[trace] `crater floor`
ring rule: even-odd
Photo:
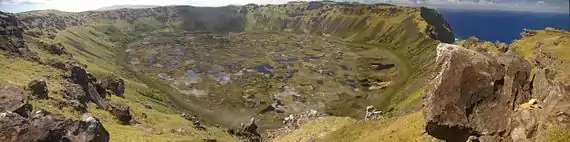
[[[234,123],[254,116],[266,123],[265,127],[269,127],[273,124],[277,124],[281,119],[275,119],[291,114],[313,109],[333,115],[361,118],[363,108],[369,105],[380,105],[392,95],[407,79],[409,75],[407,64],[395,54],[381,45],[372,45],[352,44],[326,37],[307,35],[297,35],[286,33],[251,33],[209,34],[208,33],[179,35],[173,34],[154,34],[130,44],[125,52],[125,61],[131,69],[146,76],[151,76],[153,80],[167,85],[169,89],[176,90],[179,94],[172,96],[180,102],[193,104],[195,108],[207,112],[224,113],[226,119],[228,114],[232,120],[221,120],[223,124]]]

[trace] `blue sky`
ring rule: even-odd
[[[183,5],[206,6],[223,6],[232,4],[235,5],[242,5],[250,3],[263,4],[276,4],[285,3],[292,0],[0,0],[0,11],[19,12],[34,10],[56,9],[57,10],[72,12],[76,12],[96,9],[98,8],[116,5]],[[339,1],[354,1],[374,3],[376,2],[391,3],[403,5],[419,5],[440,8],[476,9],[491,9],[512,10],[535,11],[568,12],[568,0],[336,0]]]

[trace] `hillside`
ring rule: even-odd
[[[89,11],[106,11],[110,10],[127,9],[144,9],[149,8],[160,7],[156,5],[116,5],[112,6],[99,8],[92,10]]]
[[[70,121],[77,123],[94,123],[89,116],[77,121],[87,112],[109,133],[105,136],[81,131],[92,140],[107,139],[114,141],[216,141],[257,140],[280,141],[314,140],[333,141],[338,140],[423,141],[442,137],[428,131],[429,135],[425,133],[421,98],[435,87],[426,85],[439,68],[437,44],[454,42],[452,30],[439,13],[431,9],[406,7],[382,4],[369,5],[325,2],[291,2],[283,5],[256,5],[217,7],[174,6],[70,13],[57,11],[35,11],[15,14],[1,13],[0,67],[0,89],[20,93],[9,93],[14,97],[3,101],[27,98],[22,105],[16,103],[14,109],[6,107],[1,109],[18,113],[3,121],[0,125],[11,129],[17,126],[1,124],[13,121],[22,122],[21,129],[31,129],[37,121],[57,124]],[[567,31],[545,30],[514,43],[506,49],[488,50],[520,54],[527,59],[542,59],[529,44],[544,39],[545,50],[555,53],[560,49],[567,48],[563,42],[553,38],[553,32],[560,39],[567,39]],[[49,133],[50,138],[36,132],[20,133],[1,131],[0,138],[14,140],[25,135],[39,135],[34,140],[56,139],[74,137],[78,134]],[[40,108],[65,118],[51,119],[53,114],[31,117],[20,111],[35,112]],[[566,69],[565,62],[539,65],[544,68]],[[47,125],[45,129],[67,132],[74,127],[64,125],[58,128]],[[566,75],[562,72],[553,75],[558,82],[565,82]],[[552,134],[566,132],[565,127],[557,127]],[[533,68],[532,74],[545,75],[544,71]],[[564,60],[563,53],[548,56]],[[365,113],[370,120],[360,120]],[[533,95],[546,93],[532,90]],[[564,134],[553,138],[564,138]],[[565,99],[558,99],[564,105]],[[548,112],[565,108],[561,107]]]

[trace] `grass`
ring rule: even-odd
[[[109,28],[117,30],[114,36],[118,35],[122,35],[123,41],[128,41],[130,35],[124,31],[131,30],[131,26],[119,21],[109,21],[110,24],[102,23],[80,27],[72,27],[59,32],[54,39],[42,38],[38,38],[26,36],[26,40],[31,50],[39,55],[44,60],[51,58],[57,58],[64,61],[68,60],[63,56],[52,55],[42,50],[37,47],[37,42],[42,41],[52,43],[62,43],[66,50],[74,55],[74,58],[82,63],[88,64],[87,71],[92,73],[97,77],[102,77],[110,74],[119,76],[125,80],[126,86],[125,98],[110,96],[110,101],[119,102],[130,106],[132,115],[141,124],[129,125],[121,125],[109,112],[95,108],[94,104],[90,104],[88,110],[101,120],[111,135],[111,141],[201,141],[206,138],[214,138],[221,141],[236,141],[235,137],[231,136],[220,128],[212,127],[207,127],[209,131],[202,131],[194,128],[193,124],[189,121],[181,117],[174,111],[170,107],[169,101],[164,94],[156,90],[141,82],[116,62],[116,55],[120,47],[120,42],[109,40],[114,38],[106,33]],[[68,107],[58,108],[58,104],[63,101],[62,95],[59,91],[61,87],[59,82],[64,78],[61,77],[64,72],[48,66],[33,62],[17,58],[8,58],[0,55],[0,74],[5,74],[0,76],[0,80],[24,87],[32,80],[42,78],[47,79],[49,92],[51,99],[47,100],[40,100],[34,99],[30,102],[35,109],[42,108],[54,113],[61,114],[69,118],[80,119],[82,114],[72,110]],[[137,25],[147,25],[138,27],[152,29],[157,28],[148,25],[157,25],[152,20],[144,19]],[[171,133],[170,131],[176,128],[182,128],[186,130],[185,134]],[[145,104],[152,107],[152,109],[146,108]]]
[[[536,52],[540,50],[547,53],[560,63],[556,63],[554,67],[558,74],[555,80],[562,82],[570,82],[570,49],[570,32],[566,31],[550,30],[538,30],[536,35],[532,36],[522,39],[513,41],[511,45],[514,51],[520,55],[524,58],[531,61],[537,58]],[[540,48],[537,48],[538,41],[541,45]]]
[[[355,120],[347,117],[325,117],[313,121],[303,125],[297,130],[292,132],[285,135],[280,136],[272,140],[276,142],[288,142],[307,141],[311,137],[315,139],[321,139],[330,134],[342,128],[355,123]]]
[[[101,20],[82,27],[70,27],[57,33],[55,40],[45,39],[35,39],[53,42],[61,42],[75,57],[79,61],[88,65],[87,70],[91,72],[96,76],[103,76],[110,73],[124,78],[126,83],[126,98],[111,97],[112,101],[122,102],[130,106],[135,117],[141,124],[125,126],[119,125],[113,117],[107,112],[90,107],[90,111],[100,118],[111,134],[112,141],[166,141],[187,140],[192,141],[214,137],[221,141],[233,141],[232,137],[216,128],[211,128],[209,132],[196,131],[189,122],[179,117],[168,107],[170,103],[163,92],[157,90],[159,85],[146,84],[124,68],[122,64],[115,62],[122,58],[118,53],[123,45],[148,32],[166,32],[179,31],[187,24],[204,24],[200,21],[184,16],[182,21],[170,21],[163,23],[147,17],[140,17],[133,24],[120,20]],[[346,6],[338,6],[329,11],[305,11],[301,17],[293,18],[286,15],[294,12],[293,8],[304,8],[306,3],[300,4],[291,4],[286,7],[276,6],[266,6],[256,9],[246,15],[245,31],[287,30],[294,32],[318,31],[323,29],[309,29],[317,27],[307,27],[311,18],[319,15],[323,24],[315,26],[333,29],[331,33],[324,33],[333,37],[353,42],[364,42],[387,45],[408,59],[412,68],[409,72],[414,73],[425,67],[430,65],[431,57],[435,53],[429,50],[435,48],[436,42],[425,35],[424,30],[427,25],[419,19],[420,15],[418,8],[399,8],[403,12],[391,16],[370,12],[363,5],[352,7],[372,19],[366,19],[361,15],[350,13],[350,9],[346,11],[342,10]],[[303,126],[300,130],[279,138],[278,141],[295,141],[300,137],[314,136],[325,141],[347,141],[351,140],[368,141],[380,140],[393,141],[399,141],[430,140],[422,131],[422,115],[417,112],[405,116],[378,121],[356,122],[352,119],[339,117],[331,117],[320,119]],[[0,72],[5,74],[16,73],[16,76],[4,76],[0,78],[23,85],[37,76],[43,76],[47,74],[59,74],[60,72],[49,67],[38,67],[34,64],[26,61],[18,61],[0,60]],[[413,92],[403,100],[389,103],[394,103],[396,107],[406,106],[418,100],[422,91],[419,86],[413,86],[397,93]],[[34,106],[45,107],[55,112],[62,113],[75,118],[79,115],[67,110],[56,110],[50,103],[33,101]],[[224,24],[224,20],[201,17],[210,22],[216,22],[211,25],[203,25],[205,29],[229,29],[221,26],[217,22]],[[186,135],[170,134],[169,129],[183,127],[193,134]],[[43,58],[62,58],[31,48]],[[283,21],[296,19],[300,22],[289,22],[287,29],[281,29],[285,26]],[[195,10],[189,9],[186,15],[198,15]],[[395,6],[381,6],[377,8],[386,10]],[[26,62],[21,66],[10,68],[19,62]],[[146,109],[143,104],[150,104],[154,109]],[[48,84],[58,84],[57,78]],[[53,89],[59,86],[48,86]]]
[[[424,132],[424,121],[423,116],[421,112],[414,112],[401,117],[395,118],[389,118],[384,120],[372,121],[361,121],[351,125],[346,125],[342,128],[330,133],[321,140],[323,141],[336,141],[343,142],[341,141],[362,142],[422,142],[436,140]],[[328,124],[331,125],[336,125],[334,124]]]
[[[547,129],[546,135],[540,139],[539,140],[539,141],[546,142],[561,142],[570,140],[570,127],[565,127],[557,125],[555,126],[551,126],[551,127]]]

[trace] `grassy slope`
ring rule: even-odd
[[[151,88],[138,80],[129,72],[125,70],[116,61],[116,52],[120,50],[121,43],[116,39],[126,39],[129,32],[137,25],[156,26],[156,21],[142,19],[141,21],[129,24],[123,21],[112,21],[94,24],[83,27],[72,27],[58,32],[53,40],[46,38],[36,38],[28,36],[25,37],[31,50],[37,53],[43,59],[55,58],[67,60],[64,56],[51,55],[37,48],[36,43],[40,41],[55,43],[62,43],[68,52],[72,53],[75,59],[88,65],[87,70],[92,73],[97,77],[107,76],[113,74],[121,77],[125,79],[126,87],[125,98],[121,98],[111,95],[110,100],[126,104],[130,106],[134,117],[140,124],[132,125],[120,125],[116,119],[109,113],[103,110],[95,109],[95,106],[90,106],[89,111],[101,119],[105,127],[111,134],[111,141],[200,141],[205,138],[215,138],[222,141],[233,141],[236,139],[217,127],[208,127],[208,131],[202,131],[195,129],[191,122],[182,118],[170,108],[170,105],[164,94],[157,90]],[[59,110],[57,106],[63,99],[59,91],[59,84],[63,72],[55,69],[48,66],[19,59],[7,59],[4,57],[0,57],[0,73],[11,75],[1,76],[0,80],[11,82],[22,86],[26,85],[29,81],[43,77],[48,79],[48,88],[53,99],[47,100],[32,100],[33,108],[44,108],[55,113],[59,113],[71,118],[80,118],[82,115],[65,107]],[[187,134],[174,134],[169,132],[176,128],[182,128],[187,130]],[[148,109],[144,105],[152,106],[152,109]],[[111,34],[110,29],[118,30]]]
[[[423,116],[421,112],[415,112],[396,118],[390,118],[378,121],[356,121],[352,119],[344,117],[327,117],[315,120],[303,125],[297,130],[282,136],[276,138],[274,141],[285,142],[293,142],[306,140],[312,138],[318,141],[328,142],[332,141],[345,142],[410,142],[414,141],[418,142],[422,142],[436,140],[424,133]]]
[[[570,84],[570,48],[570,32],[551,29],[545,30],[537,30],[536,35],[525,38],[524,39],[516,40],[510,45],[514,51],[520,55],[528,60],[533,61],[536,57],[536,52],[541,51],[551,56],[555,59],[560,62],[553,67],[556,69],[557,74],[556,81],[562,82],[566,84]],[[537,47],[537,43],[541,44],[539,48]]]
[[[247,16],[249,24],[246,29],[251,30],[278,31],[319,34],[351,42],[364,42],[380,46],[387,45],[409,61],[412,74],[409,81],[394,96],[391,102],[383,102],[381,109],[387,110],[392,109],[398,110],[393,113],[394,117],[386,120],[376,121],[360,121],[339,117],[333,117],[317,120],[303,126],[297,130],[275,139],[277,141],[291,141],[304,140],[311,136],[326,141],[427,141],[432,139],[427,134],[423,134],[423,117],[418,111],[421,106],[421,94],[423,94],[423,83],[431,68],[435,54],[435,47],[439,42],[428,37],[424,31],[427,25],[422,16],[420,8],[406,8],[391,6],[381,6],[376,8],[383,10],[394,8],[403,10],[393,15],[385,15],[368,11],[369,7],[362,5],[356,8],[352,7],[348,9],[363,10],[353,13],[347,12],[342,5],[323,12],[313,11],[304,11],[302,17],[292,17],[285,16],[297,7],[304,8],[303,4],[284,6],[268,6],[255,9]],[[318,25],[310,26],[316,19],[320,20]]]
[[[554,60],[555,62],[547,67],[548,68],[555,73],[554,78],[551,82],[559,82],[566,86],[570,85],[570,32],[552,29],[548,29],[542,30],[536,30],[536,35],[513,41],[510,46],[514,53],[532,62],[538,58],[546,58],[544,57],[538,57],[538,54],[547,54],[549,60]],[[566,126],[560,126],[554,125],[547,128],[547,133],[544,137],[540,137],[539,141],[549,142],[560,141],[567,141],[570,137],[570,127]],[[534,67],[530,73],[535,73],[538,68]],[[541,43],[540,47],[537,47],[537,43]],[[535,66],[537,65],[533,64],[531,65]],[[537,53],[542,52],[544,53]]]
[[[307,8],[307,3],[292,3],[285,5],[272,5],[264,6],[250,10],[247,16],[247,20],[246,31],[284,31],[288,32],[318,34],[335,38],[350,42],[362,42],[376,45],[380,47],[387,46],[409,61],[411,76],[409,81],[393,95],[394,97],[390,100],[381,102],[379,108],[385,110],[391,110],[393,105],[401,101],[417,103],[419,99],[418,97],[407,97],[422,87],[425,77],[431,68],[435,54],[435,48],[439,41],[429,38],[425,31],[428,25],[424,18],[433,17],[431,11],[425,11],[419,8],[413,8],[396,6],[376,5],[325,5],[324,8],[313,10],[297,10]],[[414,107],[418,106],[413,104]]]
[[[420,8],[406,8],[390,6],[380,6],[373,8],[384,12],[370,12],[371,7],[363,5],[357,5],[353,7],[338,6],[326,11],[305,11],[303,16],[290,17],[286,15],[293,12],[295,8],[304,8],[306,3],[295,5],[279,6],[271,5],[252,10],[246,16],[244,27],[245,31],[256,31],[260,30],[271,31],[286,31],[320,34],[352,42],[363,42],[386,45],[408,59],[413,69],[412,80],[402,88],[393,102],[386,102],[386,110],[392,107],[404,109],[408,106],[418,106],[423,78],[430,69],[435,52],[434,48],[438,41],[428,38],[425,32],[427,25],[424,21]],[[142,111],[149,115],[148,119],[140,120],[143,124],[135,126],[123,126],[116,124],[108,113],[97,110],[91,110],[102,118],[111,133],[119,136],[113,140],[133,140],[137,138],[151,140],[157,140],[164,137],[186,139],[206,137],[206,133],[197,132],[189,126],[188,122],[176,116],[165,104],[164,95],[139,81],[114,61],[121,42],[132,40],[128,31],[140,26],[152,29],[159,25],[165,25],[164,22],[158,22],[151,18],[137,21],[135,25],[122,21],[112,21],[98,22],[78,27],[68,28],[56,34],[55,42],[62,42],[70,52],[74,53],[78,60],[89,65],[88,70],[99,76],[112,72],[126,79],[127,85],[126,99],[112,97],[112,100],[125,102],[132,107],[136,118],[141,118]],[[394,122],[420,124],[420,116],[415,113],[405,116],[403,120],[393,119],[382,121],[361,122],[341,128],[340,132],[349,130],[363,133],[368,131],[376,133],[377,127],[364,127],[370,125]],[[198,29],[206,23],[211,24],[227,23],[227,21],[204,18],[203,20],[195,20],[185,17],[182,22],[168,21],[171,27],[158,30],[161,31],[172,31],[172,29]],[[166,133],[173,126],[183,126],[199,137],[185,137],[181,136],[173,137],[169,134],[157,135],[151,135],[138,127],[151,126]],[[328,118],[319,125],[324,127],[336,125],[337,123],[352,124],[344,118]],[[406,127],[402,134],[412,137],[419,128],[408,129]],[[231,139],[227,134],[212,132],[212,137],[219,137],[223,139]],[[206,25],[205,29],[229,29],[223,26]],[[315,127],[304,126],[304,131],[312,132],[323,127]],[[140,102],[152,104],[153,110],[145,109]],[[192,10],[187,10],[185,15],[192,15],[198,11]],[[398,11],[390,15],[382,14],[394,9]],[[70,45],[69,40],[78,41],[80,45]],[[71,117],[78,116],[63,110],[63,113]],[[52,55],[40,53],[45,59]],[[35,40],[50,40],[45,38]],[[36,71],[43,72],[43,68]],[[43,107],[50,107],[42,103]],[[26,82],[21,80],[20,85]],[[109,36],[117,34],[121,36]],[[383,134],[388,132],[377,132]],[[394,124],[394,128],[399,126]]]

